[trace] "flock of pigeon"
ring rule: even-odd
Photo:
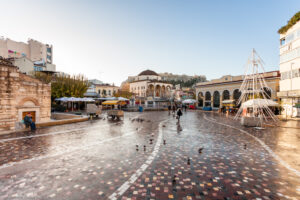
[[[142,122],[146,121],[145,119],[141,118],[134,118],[129,120],[131,120],[131,122],[135,122],[135,121],[140,123],[144,123]],[[173,185],[177,184],[176,183],[176,175],[174,175],[172,182]],[[204,149],[204,147],[202,147],[198,149],[198,153],[201,154]],[[153,144],[153,140],[155,139],[151,138],[149,140],[149,144],[151,145]],[[187,165],[190,165],[191,161],[189,157],[187,159]],[[139,146],[137,143],[136,147],[136,151],[139,151]],[[146,151],[146,145],[143,145],[143,150]],[[163,144],[166,145],[166,141],[167,140],[163,139]],[[244,144],[244,149],[247,149],[247,144]],[[162,127],[166,128],[166,125],[162,125]],[[147,119],[147,122],[151,122],[151,120],[148,120]],[[154,137],[154,134],[151,134],[152,137]],[[138,130],[138,128],[135,129]]]

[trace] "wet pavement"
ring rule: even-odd
[[[180,126],[176,125],[176,119],[171,115],[165,112],[125,113],[125,121],[113,122],[106,120],[97,120],[40,129],[35,134],[27,133],[22,133],[0,136],[0,199],[152,199],[279,199],[300,199],[300,149],[300,129],[273,127],[262,130],[241,127],[236,121],[217,114],[194,111],[187,111],[182,117]],[[137,117],[145,120],[138,122]]]

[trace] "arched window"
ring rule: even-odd
[[[205,105],[207,107],[211,107],[211,101],[210,103],[211,99],[211,96],[210,92],[207,91],[205,94],[205,102],[206,100]]]
[[[198,94],[198,105],[199,107],[203,107],[203,94],[204,93],[200,92]]]
[[[206,101],[210,101],[211,100],[211,96],[210,92],[207,91],[205,94],[205,99]]]
[[[239,89],[235,89],[233,93],[233,99],[234,99],[237,106],[239,107],[241,102],[239,102],[239,99],[241,95],[241,91]]]
[[[266,87],[263,88],[264,96],[265,98],[270,99],[271,99],[271,89]]]
[[[230,94],[228,90],[224,90],[223,93],[223,100],[229,100],[230,98]]]
[[[233,93],[233,99],[237,101],[238,101],[241,95],[241,93],[239,89],[235,89]]]
[[[213,107],[219,107],[220,105],[220,95],[218,91],[215,91],[213,94]]]

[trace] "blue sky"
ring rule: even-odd
[[[105,82],[119,84],[130,75],[135,75],[145,69],[151,69],[157,72],[170,72],[178,74],[201,75],[206,75],[208,79],[218,78],[223,75],[238,75],[243,73],[245,64],[252,48],[256,50],[265,62],[266,71],[279,70],[279,35],[276,31],[287,22],[300,8],[300,0],[212,0],[208,1],[194,0],[145,0],[69,1],[31,1],[2,0],[0,6],[5,9],[0,12],[0,35],[14,40],[26,42],[29,37],[54,46],[54,62],[57,66],[57,70],[73,74],[81,73],[90,78],[97,78]]]

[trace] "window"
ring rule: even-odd
[[[285,44],[286,43],[287,43],[291,42],[294,38],[294,33],[292,33],[286,36]]]
[[[291,78],[291,74],[290,71],[285,71],[287,72],[282,72],[281,75],[281,80],[291,79],[289,78]]]
[[[280,39],[280,45],[284,45],[285,43],[285,38],[281,38],[283,39]]]
[[[296,58],[300,56],[300,47],[297,48],[292,50],[287,53],[282,54],[280,57],[280,63],[286,62]]]
[[[101,90],[99,88],[98,93],[99,94],[101,94]]]
[[[34,66],[34,71],[43,71],[43,68],[38,66]]]
[[[300,77],[300,69],[296,69],[292,70],[292,78],[295,78]]]
[[[109,90],[108,93],[108,95],[111,95],[111,90]]]

